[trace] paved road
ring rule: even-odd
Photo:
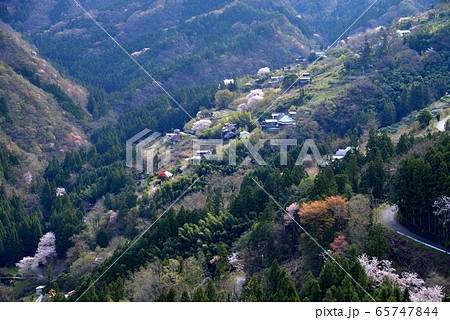
[[[432,248],[441,252],[445,252],[445,247],[441,245],[437,244],[414,233],[409,230],[405,227],[400,224],[396,219],[397,212],[398,210],[397,206],[393,205],[386,205],[380,212],[379,216],[381,224],[392,229],[398,233],[424,245]]]
[[[444,132],[445,130],[445,124],[448,119],[450,119],[450,115],[448,115],[448,116],[441,120],[435,124],[436,127],[439,131]]]

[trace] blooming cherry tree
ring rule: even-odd
[[[19,273],[25,276],[34,275],[35,269],[35,261],[34,257],[30,257],[29,256],[22,258],[16,265],[20,268]]]
[[[286,208],[286,213],[283,214],[283,224],[286,225],[290,224],[294,222],[293,217],[298,213],[300,206],[298,203],[294,202]]]
[[[192,129],[196,134],[200,134],[201,133],[206,129],[210,127],[212,123],[210,120],[206,120],[204,119],[198,121],[193,124]]]
[[[300,205],[296,202],[293,203],[286,208],[286,211],[291,215],[293,215],[297,213],[300,207]]]
[[[244,266],[237,252],[233,252],[229,257],[228,255],[228,263],[232,265],[236,270],[238,272],[243,272]]]
[[[411,301],[418,302],[438,302],[442,301],[443,296],[442,291],[442,287],[440,286],[434,286],[432,287],[420,287],[418,291],[412,292],[410,294]]]
[[[53,232],[49,232],[42,236],[40,240],[34,257],[27,256],[22,259],[16,264],[19,268],[20,273],[25,276],[30,276],[34,274],[41,275],[39,268],[40,265],[45,265],[48,261],[48,260],[56,255],[55,236]]]
[[[237,108],[237,111],[241,113],[244,111],[247,111],[249,108],[247,104],[245,103],[240,104]]]
[[[46,264],[48,259],[55,256],[56,254],[55,239],[56,241],[55,236],[53,232],[49,232],[47,233],[41,237],[36,253],[34,257],[38,264]]]
[[[263,99],[264,97],[264,92],[260,89],[253,89],[255,90],[251,90],[251,92],[246,96],[247,100],[247,103],[248,107],[251,107],[255,105],[258,101]]]
[[[416,273],[406,272],[402,273],[401,276],[395,273],[396,269],[392,267],[392,262],[388,260],[382,260],[380,261],[375,257],[371,259],[365,254],[358,257],[361,265],[364,269],[368,277],[374,282],[376,286],[380,286],[383,282],[384,278],[387,277],[392,284],[397,283],[402,290],[408,288],[410,292],[410,298],[412,302],[438,302],[442,301],[443,296],[442,286],[425,287],[425,282]]]
[[[260,68],[258,71],[258,75],[264,75],[268,73],[270,73],[270,68],[268,67],[262,67],[264,68]]]

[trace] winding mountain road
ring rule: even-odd
[[[448,120],[449,118],[450,120],[450,115],[448,115],[448,116],[441,120],[437,122],[436,123],[435,125],[438,130],[442,132],[446,131],[445,130],[445,125]]]
[[[441,245],[437,244],[414,233],[409,230],[405,227],[400,224],[396,219],[396,217],[398,210],[397,206],[393,205],[386,205],[380,212],[379,217],[381,224],[387,227],[392,229],[398,233],[410,239],[420,243],[424,245],[434,249],[445,253],[445,247]]]

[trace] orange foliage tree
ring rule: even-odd
[[[349,219],[346,206],[346,199],[343,198],[339,196],[332,196],[334,197],[330,197],[325,200],[327,202],[328,208],[331,214],[335,221],[335,230],[341,232],[346,229],[347,225]]]
[[[303,203],[298,213],[300,217],[300,222],[305,228],[317,241],[321,242],[334,239],[334,233],[337,231],[341,231],[345,228],[348,218],[344,198],[338,196],[336,197],[330,197],[325,200]]]

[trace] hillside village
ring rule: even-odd
[[[255,75],[250,75],[242,79],[233,78],[225,79],[218,86],[220,90],[216,95],[216,106],[223,106],[219,108],[198,111],[196,119],[186,124],[184,133],[177,129],[165,135],[173,145],[195,139],[223,139],[226,148],[231,139],[249,139],[253,134],[262,132],[269,135],[268,137],[288,136],[295,127],[311,120],[311,112],[308,105],[316,105],[325,102],[331,98],[336,97],[353,82],[365,81],[364,70],[359,70],[357,74],[352,74],[351,66],[348,74],[342,74],[344,67],[338,56],[347,53],[353,54],[356,59],[360,59],[365,37],[359,34],[340,41],[337,48],[332,48],[328,55],[322,51],[312,51],[306,60],[302,55],[297,57],[293,63],[278,70],[272,70],[268,67],[261,67]],[[368,35],[373,36],[381,32],[387,32],[385,36],[393,42],[399,41],[416,30],[418,19],[411,17],[403,17],[398,20],[397,24],[390,28],[379,27],[368,31]],[[346,146],[343,141],[338,149],[330,150],[329,154],[323,155],[322,167],[330,164],[334,160],[342,160],[348,152],[357,148],[348,141]],[[210,148],[206,150],[194,150],[191,157],[184,158],[180,157],[178,161],[183,160],[180,167],[184,169],[189,162],[211,154],[214,150]],[[433,115],[441,117],[450,113],[449,105],[443,99],[443,106],[438,109],[432,106],[429,107]],[[381,43],[375,43],[372,48],[378,47]],[[327,91],[327,96],[322,95],[323,91]],[[177,155],[177,146],[173,150]],[[299,107],[294,103],[299,100]],[[232,122],[239,119],[239,123]],[[171,171],[178,171],[173,167]],[[244,121],[238,117],[246,118]],[[333,86],[333,90],[328,89]],[[171,162],[169,166],[175,163]],[[410,119],[406,120],[411,123]]]

